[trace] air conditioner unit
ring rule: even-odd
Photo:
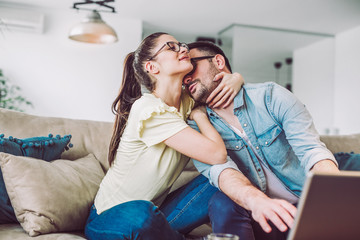
[[[44,14],[35,11],[29,10],[12,8],[4,7],[0,6],[0,29],[6,30],[7,29],[16,31],[20,31],[38,33],[43,33],[44,29]]]

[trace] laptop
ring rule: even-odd
[[[330,240],[334,239],[339,240],[360,240],[360,171],[340,171],[339,174],[310,173],[307,178],[298,204],[298,208],[293,227],[290,231],[287,240]]]

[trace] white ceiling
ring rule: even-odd
[[[209,37],[218,37],[218,33],[224,30],[232,24],[251,25],[274,29],[283,29],[333,35],[360,26],[360,0],[221,0],[184,0],[180,1],[168,0],[116,0],[108,5],[115,7],[116,13],[119,18],[142,19],[144,26],[144,35],[159,31],[163,31],[172,34],[180,41],[194,41],[198,36]],[[242,56],[241,63],[235,70],[253,72],[267,74],[274,71],[273,63],[279,60],[283,61],[285,57],[290,57],[293,50],[313,40],[311,36],[303,39],[298,44],[296,35],[290,40],[286,37],[280,39],[280,35],[265,35],[260,31],[254,31],[243,29],[243,33],[248,32],[246,36],[241,38],[241,44],[233,56]],[[83,0],[0,0],[0,5],[10,5],[35,9],[40,7],[46,14],[46,9],[67,10],[72,11],[72,7],[75,2],[86,2]],[[93,9],[95,5],[83,5],[84,7]],[[106,22],[106,14],[114,13],[101,13]],[[100,10],[109,10],[106,8],[96,8]]]
[[[180,1],[168,0],[115,0],[115,3],[109,3],[109,5],[114,6],[119,18],[134,18],[143,20],[146,31],[165,31],[174,34],[185,34],[201,36],[210,36],[215,37],[217,33],[231,24],[236,23],[271,27],[305,31],[334,34],[353,28],[360,25],[360,0],[264,0],[184,0]],[[0,0],[0,3],[4,3],[26,5],[33,8],[40,7],[45,8],[66,9],[70,9],[74,2],[84,2],[84,0],[11,0],[4,1]]]

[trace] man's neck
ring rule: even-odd
[[[222,117],[223,116],[230,115],[234,115],[234,110],[233,112],[234,106],[234,102],[232,101],[230,105],[228,107],[224,108],[213,108],[213,109],[218,115]]]

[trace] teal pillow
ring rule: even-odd
[[[3,134],[1,134],[0,137],[0,152],[2,152],[9,153],[13,155],[20,156],[22,155],[22,152],[20,146],[15,142],[10,140],[3,137]]]
[[[360,154],[357,154],[353,152],[347,153],[349,152],[338,152],[340,153],[335,153],[334,155],[339,165],[339,169],[341,170],[354,171],[360,171]]]
[[[70,143],[71,135],[66,135],[63,137],[57,134],[55,138],[51,133],[48,137],[35,137],[23,139],[20,139],[9,136],[9,138],[5,138],[3,133],[0,136],[0,152],[3,152],[18,156],[25,156],[44,160],[49,161],[60,159],[62,152],[69,149],[73,145]],[[0,224],[17,222],[13,209],[11,205],[9,197],[6,190],[1,170],[0,173]]]

